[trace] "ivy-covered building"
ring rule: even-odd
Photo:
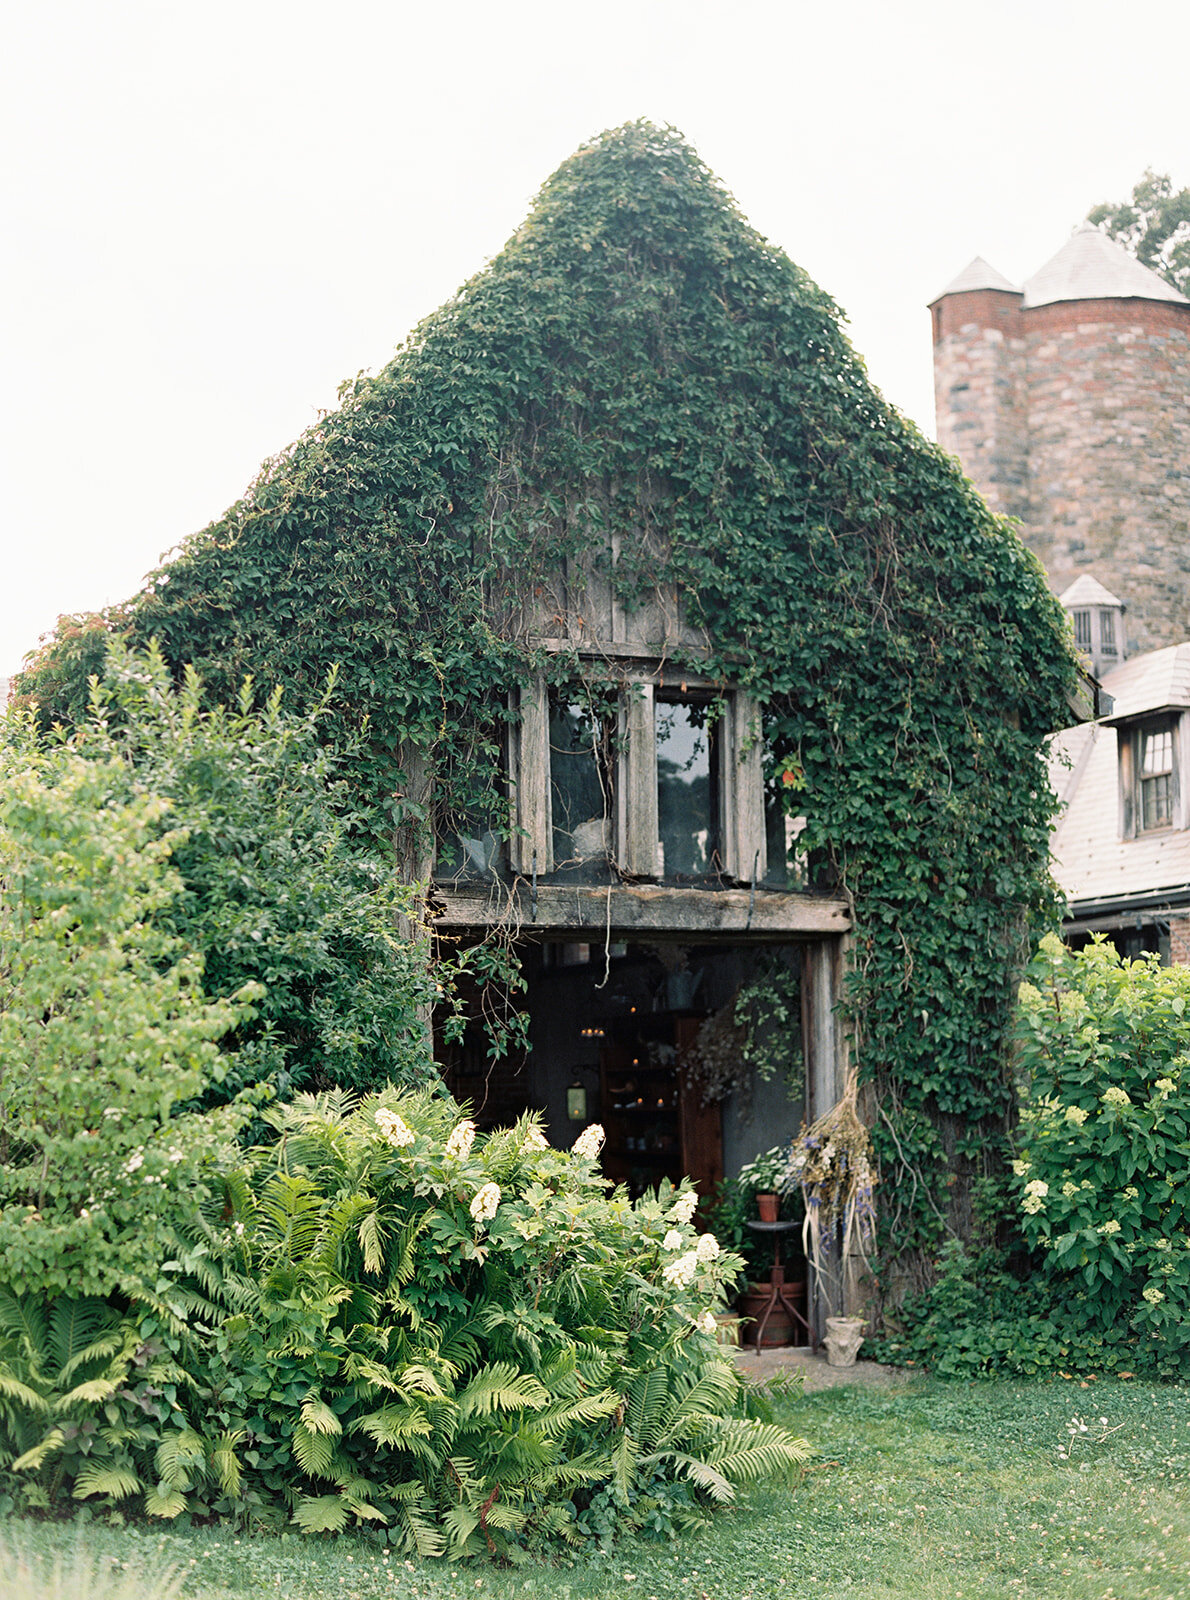
[[[385,370],[345,386],[339,406],[265,469],[243,499],[166,563],[144,592],[105,622],[197,665],[216,693],[231,694],[245,675],[312,697],[337,664],[334,723],[365,732],[357,779],[371,827],[391,840],[399,871],[424,883],[441,947],[466,952],[472,1025],[441,1048],[449,1083],[491,1116],[538,1103],[558,1143],[601,1114],[608,1128],[607,1170],[635,1187],[687,1165],[706,1184],[833,1102],[850,1061],[859,1067],[881,1160],[890,1292],[924,1280],[942,1231],[969,1229],[972,1179],[995,1166],[1014,1103],[1003,1044],[1017,964],[1054,902],[1045,862],[1051,802],[1040,745],[1064,721],[1075,672],[1062,616],[1038,564],[954,467],[874,390],[829,297],[742,219],[730,198],[676,133],[635,122],[590,142],[559,168],[504,251],[412,335]],[[103,642],[102,628],[60,640],[23,685],[68,713]],[[527,1007],[531,1053],[491,1057],[484,1035],[514,1007]]]

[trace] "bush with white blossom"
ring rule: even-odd
[[[1097,941],[1075,954],[1053,937],[1044,940],[1020,993],[1020,1061],[1028,1080],[1013,1170],[1023,1234],[1038,1251],[1057,1320],[1103,1341],[1105,1366],[1155,1363],[1169,1372],[1190,1369],[1190,969],[1160,966],[1155,956],[1123,961],[1111,946]]]

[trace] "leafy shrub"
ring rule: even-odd
[[[203,996],[201,962],[160,920],[183,886],[169,858],[184,836],[166,826],[167,801],[130,783],[124,765],[111,752],[85,756],[74,742],[43,747],[27,725],[16,724],[0,750],[0,1282],[19,1295],[151,1293],[163,1263],[177,1253],[177,1211],[214,1199],[220,1191],[219,1167],[237,1125],[235,1111],[209,1118],[174,1115],[176,1106],[222,1076],[228,1061],[216,1042],[248,1017],[260,986],[247,984],[218,1002]]]
[[[1052,936],[1045,940],[1021,990],[1021,1064],[1030,1084],[1021,1119],[1018,1160],[1013,1163],[1023,1236],[1040,1254],[1040,1273],[1062,1322],[1088,1335],[1109,1338],[1116,1330],[1131,1329],[1137,1361],[1171,1371],[1190,1366],[1190,970],[1160,967],[1155,956],[1123,961],[1111,946],[1098,941],[1073,954]]]
[[[242,684],[237,706],[205,704],[202,682],[188,669],[177,688],[155,644],[136,653],[111,640],[105,676],[78,741],[85,752],[120,757],[138,783],[169,801],[169,826],[182,830],[171,855],[183,889],[162,910],[159,920],[201,959],[206,993],[226,997],[250,982],[263,985],[252,1019],[241,1019],[234,1040],[237,1056],[217,1093],[223,1099],[243,1085],[270,1079],[282,1096],[296,1089],[377,1088],[387,1082],[425,1084],[436,1080],[424,1019],[448,976],[431,977],[411,891],[396,880],[391,866],[365,838],[357,801],[343,775],[354,751],[331,751],[321,740],[334,673],[321,702],[304,715],[285,711],[279,687],[256,709],[251,681]]]
[[[1185,1376],[1190,1362],[1190,969],[1161,967],[1154,956],[1128,962],[1101,941],[1074,953],[1053,936],[1045,938],[1020,993],[1019,1046],[1023,1104],[1005,1220],[1022,1244],[1014,1264],[1002,1248],[968,1249],[953,1241],[941,1254],[938,1283],[899,1314],[900,1329],[878,1344],[878,1359],[922,1363],[941,1375],[1031,1374],[1049,1370],[1131,1370]]]
[[[133,1478],[70,1476],[44,1413],[42,1442],[29,1443],[32,1407],[26,1402],[19,1441],[10,1416],[22,1396],[9,1397],[8,1479],[32,1472],[41,1489],[138,1503],[158,1516],[208,1511],[318,1532],[364,1523],[403,1549],[426,1555],[515,1554],[529,1542],[608,1536],[610,1506],[620,1527],[671,1533],[733,1498],[735,1486],[772,1472],[789,1474],[805,1457],[805,1443],[745,1412],[742,1382],[714,1339],[712,1307],[740,1263],[691,1227],[696,1197],[688,1188],[629,1201],[597,1175],[593,1137],[566,1154],[548,1148],[534,1119],[484,1138],[441,1096],[390,1092],[364,1101],[338,1091],[271,1109],[278,1140],[256,1152],[228,1219],[206,1230],[196,1307],[210,1295],[226,1309],[216,1324],[193,1315],[184,1338],[171,1318],[142,1310],[133,1357],[175,1356],[185,1370],[167,1414],[150,1418],[146,1440],[128,1441],[125,1417],[110,1420],[129,1448],[117,1466]],[[11,1334],[2,1371],[17,1378]],[[93,1423],[112,1418],[96,1390]],[[56,1484],[47,1468],[57,1450]]]

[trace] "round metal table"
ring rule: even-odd
[[[745,1225],[754,1232],[773,1235],[774,1257],[770,1275],[770,1295],[755,1326],[756,1354],[760,1355],[764,1330],[773,1312],[781,1305],[796,1324],[805,1330],[812,1353],[818,1348],[811,1325],[804,1314],[798,1309],[793,1296],[793,1286],[786,1283],[784,1267],[781,1256],[781,1236],[801,1227],[799,1222],[780,1220],[771,1222],[750,1219]]]

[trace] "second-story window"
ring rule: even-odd
[[[1074,639],[1076,647],[1088,653],[1092,651],[1092,617],[1090,609],[1080,609],[1073,612]]]
[[[719,802],[720,796],[719,743],[708,703],[682,695],[658,694],[655,704],[658,839],[659,843],[658,875],[665,877],[703,877],[721,871]]]
[[[1171,725],[1167,723],[1142,729],[1139,734],[1139,757],[1138,770],[1140,826],[1145,831],[1171,826],[1173,821],[1174,797],[1173,768],[1173,733]]]
[[[615,725],[614,703],[601,698],[556,691],[550,697],[549,726],[549,769],[553,862],[555,870],[566,870],[594,860],[605,862],[612,848],[613,813],[613,732]]]

